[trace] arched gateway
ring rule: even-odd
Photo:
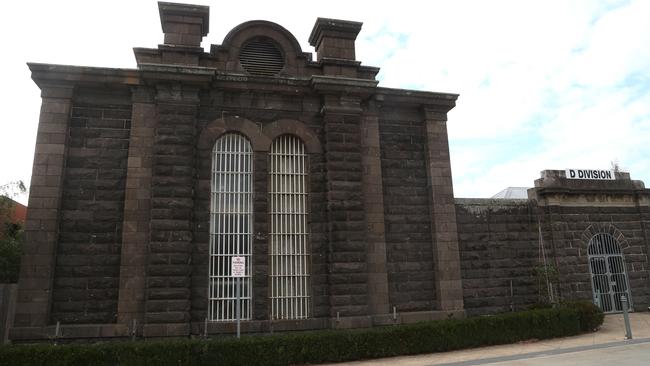
[[[629,309],[632,303],[629,288],[629,283],[624,259],[621,248],[617,240],[610,233],[598,233],[591,238],[588,247],[589,264],[594,302],[606,313],[619,312],[623,310],[621,296],[627,296]]]

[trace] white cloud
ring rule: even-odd
[[[460,93],[457,106],[449,115],[449,129],[456,196],[489,196],[508,186],[531,186],[541,169],[573,167],[606,167],[614,158],[630,169],[634,178],[650,181],[650,170],[644,160],[650,153],[644,139],[650,132],[650,92],[647,73],[650,67],[650,3],[646,1],[458,1],[449,2],[393,1],[346,1],[336,0],[315,7],[295,2],[248,1],[211,4],[211,32],[202,45],[220,43],[228,31],[241,22],[253,19],[264,19],[278,22],[294,34],[305,51],[314,52],[306,40],[317,16],[363,21],[364,25],[357,42],[357,58],[366,65],[379,66],[382,86]],[[64,1],[11,2],[5,9],[6,19],[0,22],[0,32],[6,47],[0,76],[7,87],[0,89],[4,112],[0,137],[0,157],[4,169],[0,173],[0,183],[18,179],[29,180],[39,106],[38,88],[31,82],[25,61],[115,67],[136,67],[131,47],[155,47],[162,39],[156,1]]]

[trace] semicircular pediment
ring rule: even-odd
[[[297,75],[300,65],[299,58],[303,64],[307,61],[297,40],[290,32],[283,27],[273,22],[261,20],[253,20],[238,25],[228,33],[219,49],[226,54],[226,72],[240,73],[259,76]]]

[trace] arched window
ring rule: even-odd
[[[210,220],[209,304],[208,319],[216,321],[229,321],[236,320],[236,279],[231,277],[231,258],[235,256],[245,257],[246,265],[246,273],[241,282],[241,319],[251,319],[251,266],[252,244],[253,181],[252,150],[250,142],[240,134],[228,133],[218,139],[213,147],[212,164]]]
[[[590,271],[592,278],[592,287],[595,303],[605,312],[618,312],[623,310],[622,305],[621,296],[626,296],[628,300],[629,308],[632,304],[629,290],[627,274],[624,260],[621,249],[616,239],[610,233],[600,233],[593,236],[590,241],[588,247],[588,251]]]
[[[310,256],[308,221],[308,188],[307,157],[304,144],[300,139],[292,135],[281,135],[273,141],[269,155],[269,198],[270,236],[269,240],[271,304],[271,319],[307,319],[311,313]]]

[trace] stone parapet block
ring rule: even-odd
[[[317,54],[317,59],[320,60],[325,57],[329,57],[352,60],[355,60],[355,41],[363,23],[359,22],[325,18],[317,18],[309,38],[309,44],[315,47]]]
[[[169,45],[192,46],[199,47],[203,37],[207,35],[209,31],[209,7],[207,6],[162,2],[158,3],[162,29],[164,33],[164,44]]]

